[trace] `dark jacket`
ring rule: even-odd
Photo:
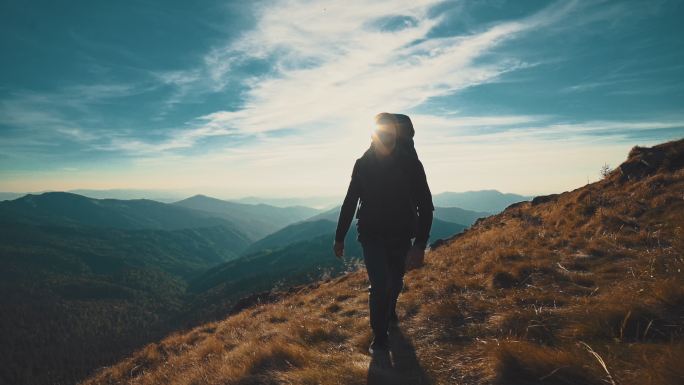
[[[387,158],[378,159],[372,146],[355,162],[350,183],[341,210],[338,222],[335,240],[342,243],[353,219],[358,199],[361,204],[356,212],[358,236],[360,242],[370,239],[381,238],[415,238],[414,244],[425,249],[431,228],[434,208],[424,169],[417,156],[411,156],[395,149]]]

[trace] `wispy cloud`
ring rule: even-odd
[[[57,90],[40,92],[23,90],[10,93],[0,101],[0,128],[4,137],[0,147],[0,151],[18,156],[29,158],[37,151],[59,156],[53,148],[77,142],[81,149],[90,150],[97,149],[104,143],[108,143],[118,136],[127,135],[130,131],[108,129],[102,117],[98,115],[95,106],[108,103],[115,99],[126,98],[146,91],[139,87],[128,84],[102,83],[104,84],[76,85],[68,86]]]
[[[303,2],[291,1],[263,10],[257,28],[216,55],[228,58],[243,55],[261,57],[278,54],[273,65],[279,70],[273,75],[251,79],[244,107],[236,111],[219,111],[205,117],[211,123],[248,132],[259,132],[305,126],[330,127],[332,122],[357,123],[382,110],[405,111],[420,105],[431,98],[447,95],[468,87],[494,81],[501,75],[525,66],[524,62],[514,58],[484,62],[475,62],[486,53],[504,41],[553,21],[569,10],[569,6],[554,6],[522,20],[500,23],[470,34],[432,39],[428,34],[441,20],[440,16],[431,16],[427,11],[438,2],[375,2],[370,5],[333,2],[317,2],[315,6],[304,6]],[[382,30],[378,24],[380,19],[391,15],[410,17],[413,22],[398,30]],[[217,60],[215,72],[222,73],[223,63]]]
[[[460,143],[467,143],[475,145],[487,143],[510,143],[516,141],[576,141],[580,140],[620,142],[631,143],[638,134],[658,130],[684,130],[684,118],[670,120],[618,121],[579,121],[562,123],[556,122],[554,117],[534,116],[499,116],[491,117],[441,118],[417,116],[416,120],[424,124],[426,134],[423,142],[430,147],[434,145],[448,145],[455,142]]]

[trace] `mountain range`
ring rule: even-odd
[[[224,317],[234,311],[244,298],[280,287],[307,284],[326,277],[333,277],[359,267],[361,252],[353,225],[347,236],[347,256],[343,262],[333,257],[331,247],[340,207],[324,211],[304,206],[279,207],[261,203],[251,204],[226,201],[200,195],[169,203],[145,199],[97,199],[66,192],[38,193],[0,202],[0,262],[4,263],[0,275],[0,302],[4,310],[0,318],[0,356],[6,357],[0,376],[1,382],[17,384],[41,384],[47,381],[74,383],[94,368],[112,362],[143,344],[160,338],[171,331]],[[433,241],[460,233],[476,220],[490,214],[451,207],[436,207],[431,235]]]

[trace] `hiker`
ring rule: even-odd
[[[413,146],[414,131],[410,118],[405,115],[381,113],[375,116],[376,127],[372,135],[371,145],[354,164],[350,183],[340,213],[333,248],[336,257],[341,258],[344,252],[344,240],[354,216],[358,199],[361,203],[356,213],[358,234],[357,239],[362,244],[363,256],[369,279],[369,301],[370,323],[374,337],[368,351],[372,353],[389,350],[388,327],[397,324],[396,301],[402,289],[405,270],[417,267],[422,264],[432,222],[434,206],[423,167]]]

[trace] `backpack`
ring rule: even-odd
[[[415,134],[415,130],[409,116],[402,114],[392,114],[396,120],[396,128],[397,132],[395,152],[395,156],[405,177],[409,184],[409,188],[410,202],[407,202],[410,207],[411,216],[410,220],[411,226],[411,237],[415,236],[417,228],[417,221],[418,215],[417,208],[414,203],[416,197],[414,189],[418,186],[418,156],[414,146],[413,138]],[[371,145],[361,158],[365,160],[372,156],[373,144]],[[360,219],[360,209],[356,214],[356,218]]]
[[[408,116],[403,114],[393,114],[396,120],[397,126],[397,136],[396,149],[397,149],[406,156],[418,158],[413,139],[415,132],[412,122]]]

